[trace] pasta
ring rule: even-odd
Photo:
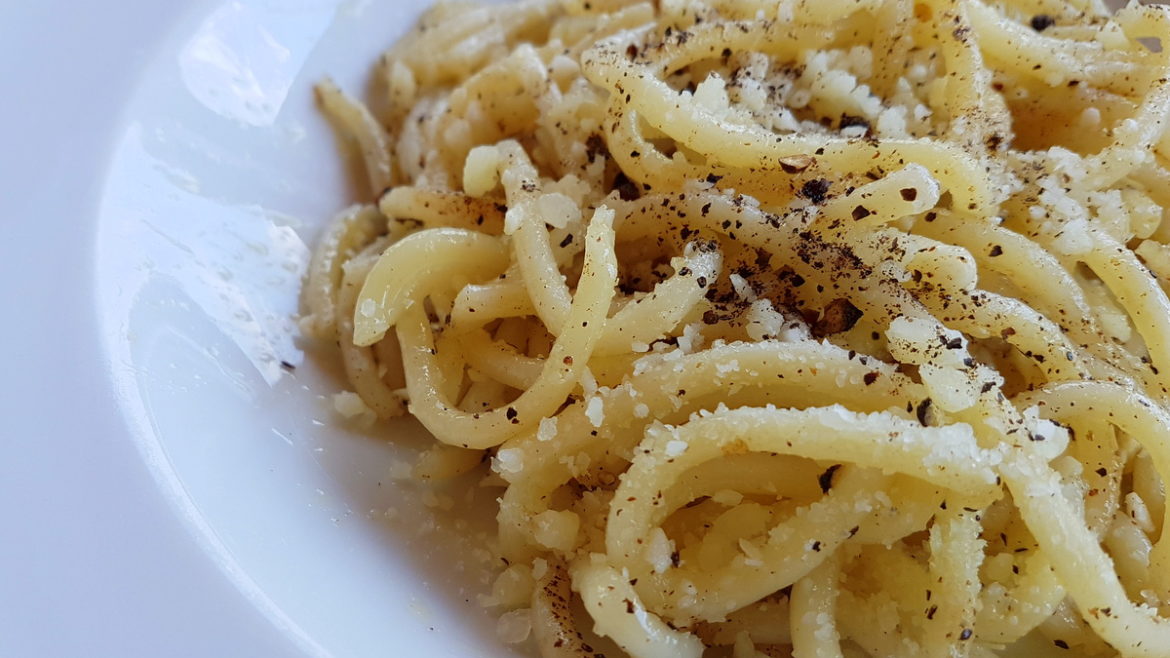
[[[369,412],[383,419],[411,413],[436,437],[414,474],[436,480],[491,466],[484,483],[500,487],[498,552],[506,563],[490,601],[548,658],[622,653],[632,656],[992,656],[1047,647],[1080,655],[1170,656],[1170,561],[1164,479],[1170,468],[1170,53],[1168,9],[1132,4],[1113,14],[1096,0],[520,0],[499,5],[439,4],[377,63],[378,97],[367,106],[326,81],[317,87],[322,107],[364,160],[373,202],[341,212],[319,242],[304,289],[303,334],[337,346],[351,386]]]

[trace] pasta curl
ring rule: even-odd
[[[339,132],[360,146],[372,198],[339,214],[320,237],[303,290],[302,333],[342,362],[351,388],[378,418],[413,414],[439,442],[414,468],[432,481],[480,471],[481,486],[498,488],[498,556],[507,567],[490,602],[532,631],[532,646],[547,658],[622,653],[635,657],[1023,656],[1039,645],[1086,655],[1170,657],[1170,510],[1163,485],[1170,472],[1170,59],[1170,19],[1170,9],[1133,3],[1112,14],[1097,0],[524,0],[483,6],[441,2],[378,63],[377,114],[327,81],[318,87],[319,103]]]

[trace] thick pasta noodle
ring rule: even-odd
[[[982,656],[1068,650],[1077,655],[1170,656],[1170,560],[1164,480],[1170,469],[1170,130],[1170,50],[1168,9],[1134,4],[1112,14],[1097,0],[522,0],[494,5],[440,4],[379,61],[375,100],[364,105],[327,82],[318,87],[322,107],[365,160],[372,202],[341,212],[319,243],[304,290],[303,333],[338,346],[353,391],[345,406],[387,418],[410,412],[437,440],[415,466],[415,475],[436,480],[491,466],[484,484],[499,487],[498,550],[505,568],[488,601],[546,657],[598,655],[606,645],[631,656]]]

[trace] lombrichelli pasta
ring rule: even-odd
[[[597,655],[600,636],[629,656],[1021,656],[1040,646],[1077,655],[1170,656],[1170,563],[1163,478],[1170,466],[1169,136],[1170,15],[1164,7],[1132,5],[1112,14],[1096,0],[657,0],[526,0],[492,5],[438,4],[375,64],[375,95],[362,103],[326,81],[317,88],[322,107],[363,155],[372,197],[338,215],[318,242],[304,290],[303,334],[336,344],[359,410],[384,419],[410,413],[436,438],[414,470],[431,479],[482,469],[499,491],[497,610],[543,657]]]

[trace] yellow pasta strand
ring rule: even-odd
[[[327,81],[318,86],[319,102],[341,135],[360,146],[372,196],[335,217],[320,237],[303,290],[302,333],[343,364],[349,386],[379,419],[410,413],[438,440],[413,465],[414,476],[432,482],[476,473],[499,506],[497,559],[506,566],[490,597],[510,629],[531,627],[530,648],[546,658],[594,656],[604,644],[630,656],[970,656],[1023,655],[1042,645],[1072,655],[1170,656],[1170,512],[1163,483],[1170,474],[1170,129],[1170,49],[1149,49],[1149,38],[1170,44],[1170,9],[1132,4],[1112,15],[1099,0],[659,0],[525,0],[494,5],[440,3],[380,61],[378,115]]]

